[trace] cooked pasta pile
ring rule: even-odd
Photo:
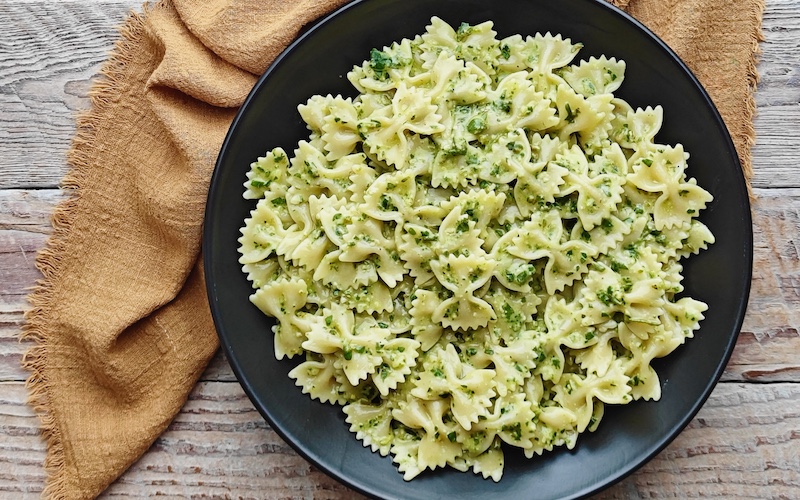
[[[305,357],[289,374],[309,397],[342,406],[351,429],[366,447],[392,457],[407,481],[427,469],[449,466],[499,480],[503,470],[503,443],[520,448],[528,458],[562,444],[572,449],[580,432],[597,428],[604,405],[660,398],[660,383],[649,362],[672,352],[696,331],[707,305],[690,297],[676,298],[683,291],[680,259],[707,247],[714,236],[696,217],[713,197],[685,173],[688,155],[680,145],[662,145],[653,140],[662,123],[662,108],[634,109],[612,93],[624,82],[625,62],[603,56],[572,64],[582,45],[552,34],[497,39],[491,22],[454,28],[435,17],[424,34],[378,50],[348,74],[358,97],[314,96],[298,108],[311,133],[290,156],[277,147],[251,165],[244,197],[258,201],[242,229],[240,262],[254,288],[252,302],[277,322],[273,329],[276,358]]]

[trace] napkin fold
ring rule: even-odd
[[[43,277],[30,296],[22,337],[32,342],[23,362],[29,373],[30,402],[40,416],[47,445],[45,497],[56,498],[91,498],[102,492],[149,448],[179,411],[218,345],[206,298],[200,252],[201,230],[208,184],[222,140],[236,112],[259,76],[307,24],[347,2],[343,0],[214,0],[210,1],[170,0],[144,6],[142,14],[131,14],[120,30],[120,39],[91,91],[91,109],[77,119],[77,131],[67,159],[71,169],[62,184],[69,197],[54,211],[52,236],[36,260]],[[764,0],[612,0],[661,36],[680,55],[708,89],[732,134],[746,174],[750,173],[757,54]]]

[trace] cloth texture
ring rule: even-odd
[[[167,0],[132,13],[120,29],[120,39],[93,87],[91,108],[77,120],[77,131],[68,158],[70,169],[62,187],[70,194],[53,215],[54,233],[36,261],[43,277],[32,293],[22,337],[33,342],[23,362],[30,371],[30,402],[40,416],[47,445],[45,498],[91,498],[99,495],[146,451],[171,422],[219,346],[205,295],[200,242],[207,188],[219,148],[234,115],[259,76],[308,23],[344,4],[347,0]],[[757,56],[764,0],[612,0],[652,29],[683,58],[709,91],[731,132],[747,176],[750,172]]]

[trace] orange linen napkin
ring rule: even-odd
[[[200,238],[208,183],[221,142],[235,113],[259,75],[308,23],[348,0],[206,0],[167,0],[130,17],[121,29],[121,39],[94,86],[91,109],[78,119],[77,132],[69,157],[70,171],[63,184],[72,197],[60,205],[53,217],[54,234],[36,262],[44,277],[32,294],[23,336],[35,342],[23,362],[30,371],[30,401],[40,415],[48,447],[46,496],[56,498],[84,498],[96,496],[138,459],[170,423],[219,345],[207,305],[200,259]],[[709,89],[733,136],[745,169],[749,173],[754,89],[757,78],[755,64],[763,0],[614,0],[651,28],[678,52]]]

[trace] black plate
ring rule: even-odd
[[[234,121],[220,153],[209,193],[203,242],[208,293],[221,344],[243,388],[269,424],[303,456],[336,479],[367,495],[391,498],[558,498],[587,496],[621,479],[658,453],[687,425],[712,391],[729,358],[746,309],[752,265],[752,229],[748,196],[735,149],[720,117],[703,88],[675,54],[638,22],[600,0],[365,0],[352,3],[318,23],[297,40],[260,79]],[[638,402],[622,407],[608,408],[597,432],[581,436],[574,451],[560,450],[529,460],[515,451],[506,452],[505,473],[500,483],[448,469],[425,473],[406,483],[389,458],[368,451],[349,431],[340,408],[312,401],[286,375],[297,362],[274,360],[271,330],[272,322],[247,300],[252,290],[237,262],[239,229],[255,203],[241,199],[246,174],[253,159],[278,145],[291,152],[308,133],[295,107],[315,94],[356,95],[345,76],[352,66],[368,58],[370,49],[422,33],[433,14],[453,25],[493,20],[499,38],[514,34],[559,33],[585,45],[578,59],[604,54],[627,61],[626,80],[617,94],[635,107],[662,104],[665,124],[656,140],[667,144],[682,143],[691,154],[687,172],[716,197],[701,217],[718,239],[710,249],[685,261],[685,293],[710,305],[697,336],[668,358],[654,363],[664,390],[660,402]]]

